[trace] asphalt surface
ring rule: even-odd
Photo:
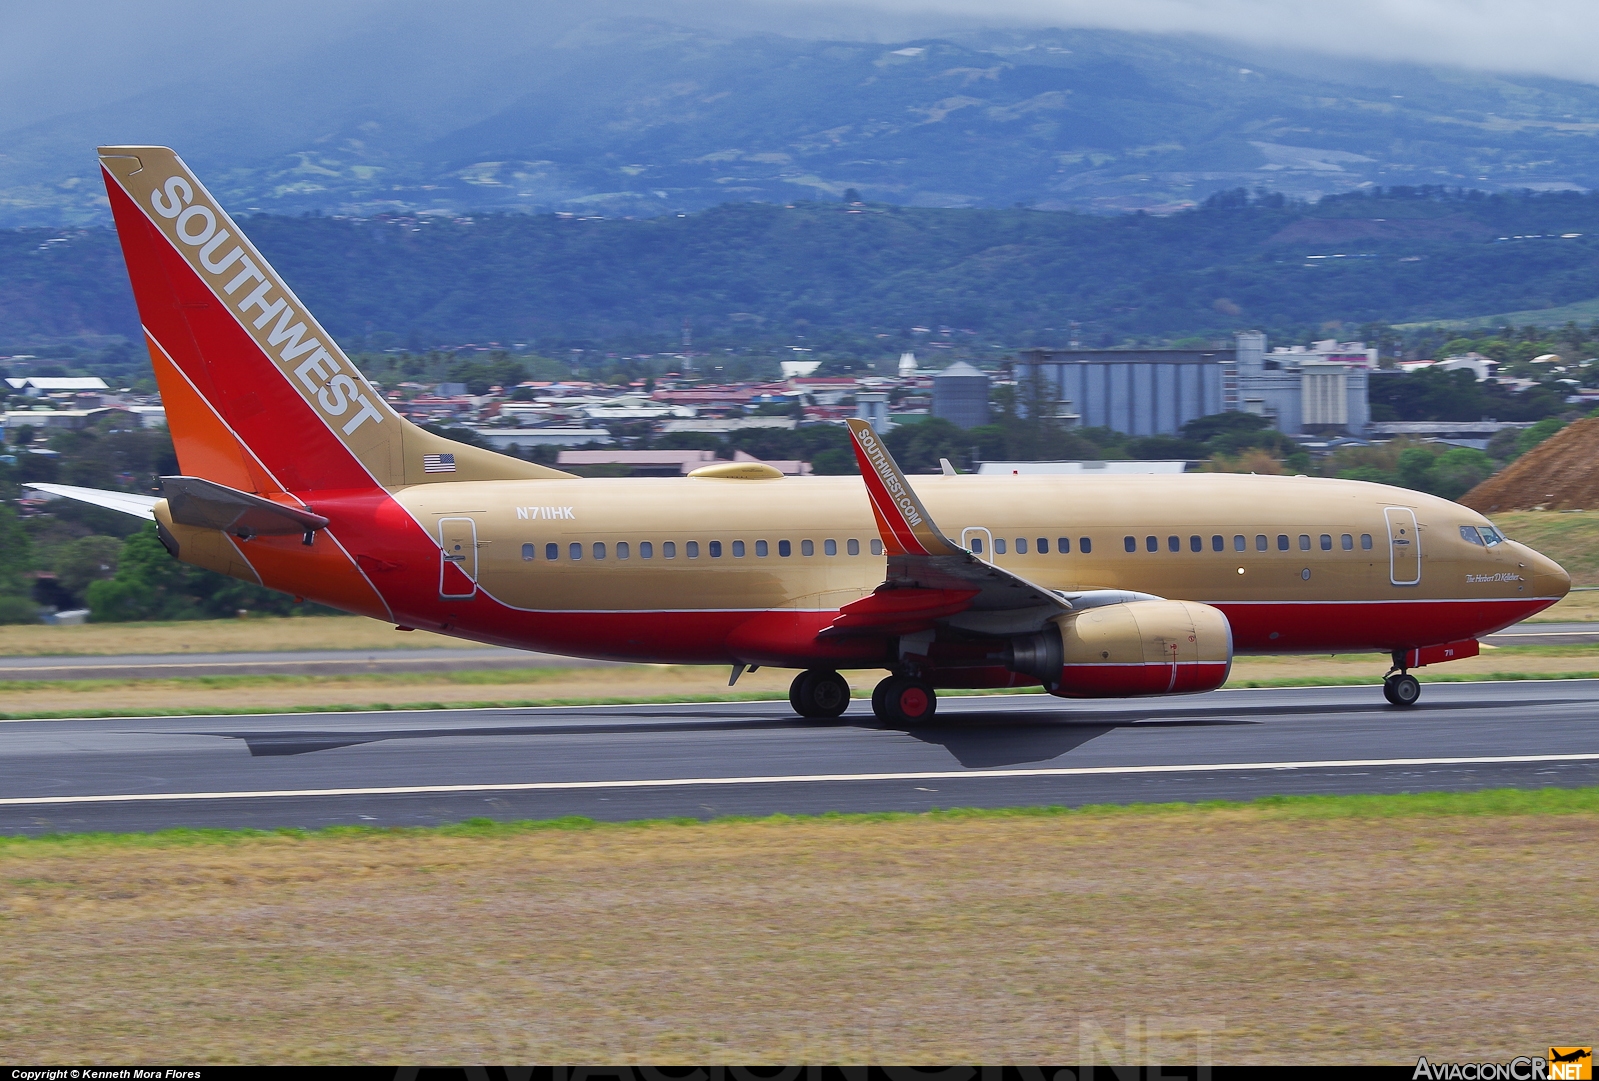
[[[554,667],[601,667],[618,662],[584,660],[498,647],[463,648],[235,653],[197,653],[91,656],[0,657],[0,680],[49,680],[167,678],[240,675],[340,675],[382,672],[416,672]],[[1491,646],[1599,644],[1599,623],[1523,623],[1482,639]]]
[[[1375,686],[1231,691],[1186,698],[1076,704],[1039,695],[943,698],[936,721],[907,730],[883,727],[859,701],[838,721],[802,721],[780,703],[594,707],[0,722],[0,833],[95,830],[137,831],[169,827],[316,827],[336,824],[427,825],[481,816],[510,819],[583,815],[603,819],[1090,803],[1252,798],[1281,793],[1382,792],[1599,785],[1599,680],[1429,684],[1417,709],[1387,707]]]

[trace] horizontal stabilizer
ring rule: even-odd
[[[177,476],[160,478],[173,521],[181,524],[224,531],[246,539],[253,536],[308,534],[325,527],[329,519],[305,510],[277,503],[257,495],[236,490],[214,482],[194,477]]]
[[[154,520],[153,508],[159,497],[140,494],[111,491],[49,483],[25,483],[23,487],[34,489],[54,495],[72,499],[119,512],[135,515],[150,520]]]

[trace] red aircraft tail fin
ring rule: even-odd
[[[433,481],[567,478],[569,474],[435,436],[397,415],[171,149],[142,147],[100,147],[100,159],[121,243],[183,472],[251,492],[386,488]]]

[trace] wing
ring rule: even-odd
[[[1074,605],[1062,595],[984,561],[949,539],[940,531],[869,422],[848,420],[854,447],[888,559],[887,580],[871,595],[844,607],[826,634],[909,634],[937,623],[978,633],[1011,635],[1035,632],[1051,617],[1071,611]]]

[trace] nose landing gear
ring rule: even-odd
[[[1392,705],[1403,708],[1413,707],[1419,700],[1421,688],[1418,680],[1407,671],[1403,663],[1405,655],[1403,651],[1396,651],[1393,655],[1394,665],[1384,677],[1383,694],[1386,700]]]

